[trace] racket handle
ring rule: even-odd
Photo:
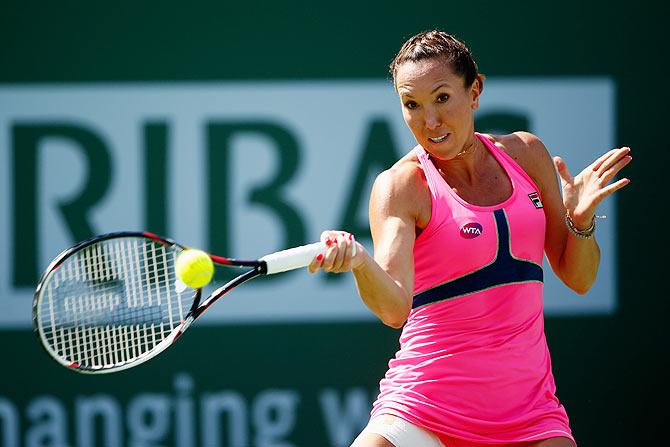
[[[324,249],[324,245],[320,242],[284,250],[263,256],[260,260],[266,263],[267,269],[266,274],[273,274],[296,269],[308,266],[317,254]]]

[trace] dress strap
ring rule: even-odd
[[[530,188],[539,194],[539,189],[535,183],[521,166],[509,155],[504,151],[500,149],[485,135],[475,132],[476,136],[482,141],[498,161],[511,179],[512,179],[513,184],[519,183],[515,180],[522,180]]]
[[[434,199],[443,195],[441,190],[444,186],[441,176],[437,169],[430,159],[429,154],[420,145],[416,145],[413,150],[420,162],[428,183],[431,194]]]

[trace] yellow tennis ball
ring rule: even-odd
[[[214,265],[208,254],[200,250],[194,249],[187,249],[178,255],[175,266],[175,270],[178,277],[184,284],[191,288],[198,289],[203,287],[211,281],[214,273]]]

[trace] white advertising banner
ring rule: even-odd
[[[389,81],[347,81],[107,84],[0,86],[0,327],[30,327],[33,290],[37,277],[55,255],[82,236],[124,230],[159,231],[183,244],[199,247],[227,257],[255,258],[292,244],[316,241],[323,229],[342,229],[358,232],[367,225],[368,191],[377,173],[415,144],[402,119],[399,102]],[[503,132],[516,123],[523,123],[555,154],[563,157],[574,174],[600,154],[615,146],[615,87],[609,79],[495,78],[487,80],[478,118]],[[375,318],[358,299],[350,274],[340,278],[322,274],[311,276],[302,270],[241,286],[208,311],[202,322],[238,323],[365,320]],[[599,221],[597,234],[603,257],[597,282],[588,294],[580,298],[560,283],[545,264],[545,314],[550,315],[608,314],[616,311],[616,205],[610,198],[597,212],[609,216]],[[363,233],[359,238],[371,247]]]

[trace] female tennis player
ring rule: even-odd
[[[552,157],[538,137],[524,131],[498,136],[476,133],[473,120],[485,82],[469,51],[461,41],[441,31],[419,33],[405,42],[390,67],[406,122],[419,144],[375,181],[370,199],[370,222],[374,245],[374,259],[358,244],[352,257],[352,240],[346,232],[328,231],[321,236],[329,248],[313,260],[309,271],[353,272],[361,299],[386,325],[402,329],[400,348],[380,384],[380,394],[373,407],[369,424],[354,442],[353,447],[435,447],[514,446],[575,447],[566,411],[555,395],[555,386],[543,325],[542,305],[543,275],[541,264],[544,252],[557,276],[578,294],[587,292],[595,280],[599,262],[599,249],[594,237],[596,208],[603,199],[630,182],[625,178],[611,183],[618,172],[632,160],[629,147],[607,151],[574,178],[560,157]],[[562,195],[556,180],[556,169],[561,179]]]

